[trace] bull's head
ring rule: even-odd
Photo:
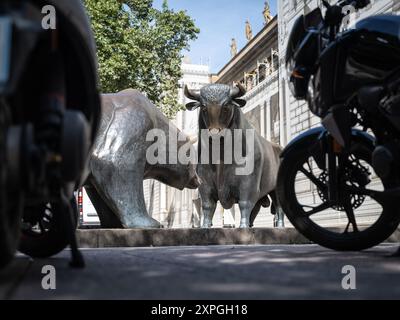
[[[213,132],[218,132],[231,126],[234,116],[236,108],[241,108],[246,105],[246,101],[240,98],[245,95],[246,91],[242,85],[238,84],[233,87],[221,84],[211,84],[202,88],[199,94],[189,90],[187,86],[185,86],[185,96],[194,101],[187,104],[186,107],[189,110],[194,110],[200,107],[200,117],[202,121],[209,130]]]

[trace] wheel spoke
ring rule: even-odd
[[[301,172],[311,181],[322,191],[324,191],[326,188],[325,184],[316,178],[312,173],[308,171],[304,168],[301,168],[300,171]]]
[[[345,230],[344,230],[343,234],[347,234],[349,230],[350,224],[351,224],[350,221],[349,221],[346,226]]]
[[[312,208],[313,209],[304,213],[308,216],[308,217],[314,214],[318,213],[327,209],[331,207],[332,205],[333,204],[329,202],[325,202],[315,207],[303,206],[303,208],[306,207]]]
[[[347,233],[349,228],[350,223],[351,224],[353,228],[353,232],[359,232],[358,226],[356,220],[354,212],[350,199],[350,197],[348,197],[348,200],[347,198],[344,208],[345,206],[345,211],[349,222],[346,228],[345,233]]]
[[[53,218],[51,213],[47,213],[47,211],[44,215],[44,219],[45,219],[49,222],[51,222],[52,218]]]
[[[47,231],[46,230],[43,224],[43,221],[39,221],[39,227],[42,234],[43,234]]]
[[[308,158],[306,164],[307,162],[307,166],[309,170],[309,172],[313,172],[312,167],[311,167],[309,159]]]

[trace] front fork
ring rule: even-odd
[[[331,135],[326,135],[327,143],[327,158],[328,182],[328,199],[332,204],[336,204],[343,207],[345,211],[350,224],[351,224],[356,232],[358,229],[354,212],[351,201],[351,196],[347,190],[346,182],[340,178],[346,173],[344,172],[348,159],[348,151],[338,143]]]
[[[57,45],[57,34],[53,34],[51,48],[46,59],[45,69],[47,73],[43,75],[43,93],[40,100],[40,104],[35,123],[35,141],[38,151],[36,155],[39,165],[36,169],[37,173],[34,186],[39,189],[39,197],[43,198],[47,203],[47,199],[54,199],[61,204],[61,211],[56,214],[62,214],[63,227],[66,231],[71,249],[71,254],[72,258],[70,266],[79,268],[84,266],[84,261],[82,256],[78,249],[74,224],[74,213],[70,199],[72,195],[69,184],[64,181],[63,170],[63,165],[65,154],[64,150],[66,141],[64,137],[66,128],[67,111],[66,102],[65,60]],[[31,190],[35,194],[38,190]],[[70,132],[69,135],[74,135],[74,132]]]
[[[345,194],[343,182],[341,178],[340,178],[344,173],[345,168],[347,164],[348,158],[348,151],[337,142],[331,135],[327,134],[325,138],[326,138],[326,168],[328,172],[328,198],[331,202],[344,205],[344,199],[343,194]]]
[[[327,157],[328,183],[328,198],[330,202],[337,203],[338,199],[338,165],[337,167],[338,161],[337,154],[335,153],[336,145],[336,141],[329,135],[326,136],[327,144]]]
[[[49,64],[49,73],[46,78],[46,92],[42,99],[41,108],[39,112],[39,118],[43,118],[41,122],[41,132],[45,133],[44,137],[44,145],[48,147],[46,157],[47,167],[50,168],[49,173],[51,176],[47,178],[56,183],[57,197],[61,204],[61,212],[64,224],[71,250],[71,259],[70,266],[74,268],[83,268],[85,264],[83,257],[78,248],[74,223],[74,211],[71,205],[70,196],[71,198],[71,192],[64,181],[61,168],[65,155],[62,149],[62,143],[65,143],[63,135],[63,129],[65,132],[66,104],[65,66],[63,57],[59,50],[50,51]]]

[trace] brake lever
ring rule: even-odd
[[[326,25],[331,27],[336,26],[341,24],[343,18],[342,7],[338,5],[333,5],[335,6],[330,6],[329,9],[327,9],[325,16],[325,21]]]
[[[353,2],[355,2],[354,8],[355,7],[357,9],[361,9],[366,7],[371,3],[370,0],[357,0]]]
[[[328,1],[327,3],[327,0],[322,0],[322,2],[325,8],[328,9],[332,6],[330,5]]]
[[[339,7],[344,7],[348,5],[352,6],[353,7],[358,10],[366,7],[371,3],[370,0],[346,0],[337,5],[341,6]]]

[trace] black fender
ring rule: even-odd
[[[328,132],[324,127],[320,126],[306,131],[295,138],[285,147],[280,156],[282,159],[291,154],[290,153],[295,149],[308,146],[310,142],[314,142],[321,141],[325,138]],[[376,139],[371,135],[361,130],[357,129],[352,129],[352,137],[356,137],[363,140],[366,143],[371,144],[369,145],[374,148]]]

